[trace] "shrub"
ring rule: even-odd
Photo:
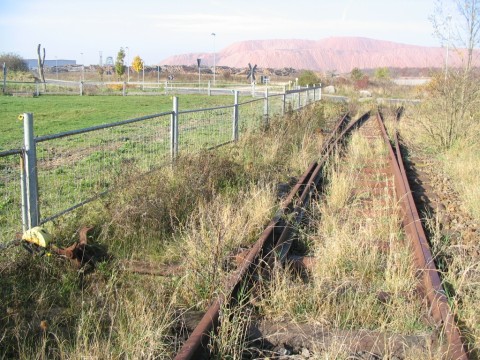
[[[363,72],[358,68],[356,67],[354,68],[353,68],[350,74],[350,78],[354,81],[358,81],[362,79],[364,76]]]
[[[18,55],[13,53],[2,53],[4,54],[0,54],[0,65],[6,64],[7,69],[10,71],[17,71],[28,72],[29,70],[28,66],[24,59]]]
[[[422,114],[419,118],[419,122],[432,142],[434,146],[443,149],[449,149],[458,142],[475,138],[478,132],[476,129],[476,119],[480,110],[478,106],[478,101],[480,94],[480,86],[478,83],[478,74],[452,69],[446,78],[442,73],[437,73],[433,78],[430,84],[425,88],[427,96],[421,107]]]
[[[364,76],[360,79],[355,81],[354,86],[355,89],[360,90],[365,89],[368,87],[369,83],[369,79],[368,75],[362,75]]]
[[[123,89],[123,84],[107,84],[107,88],[115,91],[122,91]]]
[[[301,73],[298,79],[299,85],[302,86],[312,85],[315,84],[320,83],[320,79],[319,78],[314,72],[310,70],[306,70]]]

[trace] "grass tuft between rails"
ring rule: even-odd
[[[399,216],[399,205],[389,192],[370,198],[368,188],[363,191],[354,187],[361,178],[362,167],[382,167],[380,159],[387,155],[383,142],[375,140],[372,145],[360,132],[353,132],[344,159],[334,155],[328,167],[326,193],[310,211],[312,225],[316,230],[313,235],[306,235],[316,261],[309,281],[291,275],[290,269],[276,269],[266,287],[265,295],[260,301],[261,312],[266,316],[275,320],[289,319],[293,321],[312,323],[328,329],[358,330],[362,329],[407,335],[422,335],[432,331],[430,325],[423,320],[428,316],[428,310],[415,292],[418,282],[416,278],[412,253],[402,231]],[[437,357],[437,350],[425,349],[419,354],[417,348],[414,354],[405,354],[408,359],[432,359]],[[316,354],[321,358],[342,356],[342,343],[333,349],[317,349]],[[379,179],[393,187],[393,178]]]

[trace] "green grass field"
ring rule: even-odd
[[[41,214],[43,220],[99,194],[112,189],[121,173],[128,170],[134,176],[150,171],[170,161],[170,115],[144,121],[38,143],[36,148]],[[173,106],[172,96],[83,96],[42,96],[38,98],[22,98],[3,96],[0,100],[5,109],[0,118],[4,134],[0,141],[0,151],[22,147],[23,125],[17,116],[24,112],[32,112],[34,116],[34,131],[36,136],[51,134],[148,115],[169,112]],[[225,108],[183,114],[179,115],[179,153],[184,154],[198,151],[222,144],[232,139],[232,125],[233,105]],[[11,238],[20,226],[20,176],[18,155],[0,158],[0,224],[10,230],[0,235],[0,241]],[[192,94],[178,97],[179,111],[209,108],[233,104],[233,96],[211,96]],[[260,126],[263,122],[263,101],[260,97],[257,101],[246,104],[240,110],[239,130],[242,135],[248,128]]]
[[[21,147],[23,136],[23,123],[17,119],[19,114],[27,112],[34,113],[34,130],[36,136],[45,135],[128,119],[151,114],[169,111],[172,109],[172,96],[159,96],[59,96],[41,96],[37,98],[26,98],[7,96],[0,96],[0,126],[2,130],[2,135],[0,139],[0,151]],[[179,96],[179,110],[188,110],[233,104],[233,96],[226,95],[218,96],[211,96],[193,94]]]

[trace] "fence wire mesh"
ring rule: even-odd
[[[179,152],[191,152],[216,147],[232,140],[233,129],[232,125],[233,117],[233,106],[220,107],[222,108],[208,109],[191,112],[179,112],[178,120],[179,144]]]
[[[258,98],[258,99],[246,101],[239,104],[239,135],[240,137],[245,134],[254,129],[259,127],[263,123],[264,115],[264,98]]]
[[[149,120],[117,126],[95,131],[49,140],[37,144],[37,161],[39,192],[39,200],[41,212],[42,222],[51,219],[66,210],[84,203],[113,188],[121,181],[126,181],[160,166],[169,160],[170,152],[170,115],[164,115]]]
[[[13,155],[0,157],[0,240],[0,244],[4,243],[11,240],[15,237],[15,233],[22,230],[21,199],[22,194],[21,189],[21,154],[17,154]]]
[[[269,116],[279,116],[283,114],[283,94],[279,94],[281,95],[273,95],[269,97],[269,103],[268,108]]]

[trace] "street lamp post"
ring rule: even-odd
[[[130,74],[130,70],[129,72],[130,67],[129,62],[129,48],[128,46],[126,47],[127,53],[127,83],[129,82]]]
[[[81,61],[82,65],[81,72],[81,81],[85,80],[84,79],[84,66],[83,62],[84,64],[83,57],[83,52],[79,53],[81,54]]]
[[[446,19],[447,20],[448,32],[448,38],[446,50],[445,69],[445,81],[447,80],[448,70],[448,66],[449,50],[449,46],[451,39],[451,22],[452,16],[450,15],[448,15]]]
[[[214,87],[216,84],[216,60],[215,45],[215,41],[216,35],[215,33],[211,33],[211,34],[213,37],[213,53],[214,59],[213,79]]]

